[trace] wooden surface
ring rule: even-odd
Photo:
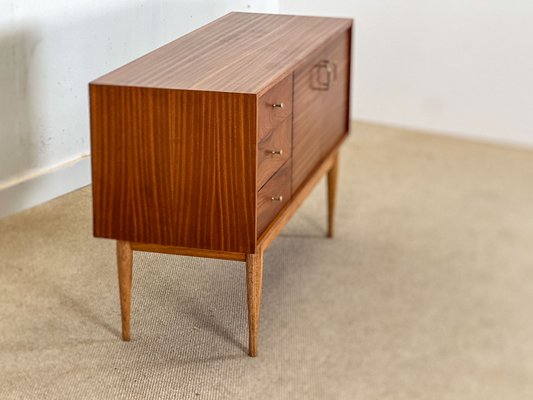
[[[251,254],[247,255],[246,262],[247,299],[248,309],[249,344],[249,354],[252,358],[257,356],[258,341],[260,310],[262,284],[263,266],[263,253],[260,249],[256,254]]]
[[[175,89],[182,89],[250,93],[256,94],[266,90],[279,79],[292,71],[311,53],[326,42],[331,36],[349,28],[352,23],[351,19],[244,13],[231,13],[170,43],[94,81],[95,84],[132,86]]]
[[[136,243],[135,242],[131,244],[132,249],[137,251],[152,252],[177,255],[220,259],[240,261],[245,261],[246,257],[245,253],[228,252],[222,251],[211,250],[172,246],[165,246],[156,244]]]
[[[293,190],[297,189],[305,180],[311,171],[330,151],[341,135],[347,132],[347,121],[349,117],[347,87],[349,71],[348,66],[350,41],[348,33],[344,32],[329,46],[320,53],[315,55],[313,59],[299,70],[295,72],[294,83],[293,128]],[[337,65],[337,77],[332,82],[329,90],[317,90],[317,80],[323,77],[324,70],[316,67],[323,60],[330,60]]]
[[[300,187],[300,188],[292,193],[290,202],[283,207],[261,235],[259,236],[257,245],[262,251],[266,250],[304,201],[315,186],[331,168],[334,163],[337,156],[339,147],[345,139],[344,135],[331,151],[329,155],[325,158],[312,170],[310,175]]]
[[[268,225],[277,214],[291,199],[291,160],[289,159],[272,177],[263,187],[258,193],[257,202],[257,230],[258,236],[263,232]],[[279,198],[281,201],[272,200],[272,198]]]
[[[290,75],[283,79],[266,93],[259,98],[258,105],[258,129],[259,141],[262,141],[273,129],[277,127],[292,114],[293,90],[293,85],[292,72]],[[274,107],[275,104],[280,105],[283,107]]]
[[[327,186],[328,208],[328,231],[327,235],[330,239],[334,236],[334,232],[335,222],[334,224],[335,216],[336,197],[338,177],[339,160],[338,153],[334,159],[333,163],[329,171],[327,177]]]
[[[257,176],[258,188],[261,188],[267,181],[286,161],[291,159],[292,151],[292,119],[288,117],[276,128],[270,131],[261,141],[258,146],[258,169]],[[272,151],[281,151],[283,154],[272,154]]]
[[[330,48],[330,52],[326,57],[331,60],[335,61],[337,65],[336,70],[336,77],[330,90],[325,92],[328,97],[326,101],[330,105],[331,114],[323,113],[326,119],[320,121],[320,125],[317,129],[323,129],[322,142],[322,157],[329,152],[336,142],[337,143],[340,136],[347,133],[349,128],[350,122],[349,115],[350,111],[349,106],[349,94],[348,90],[350,75],[351,29],[342,33],[339,38]]]
[[[211,92],[199,92],[90,85],[94,236],[127,241],[245,253],[255,253],[256,227],[256,98],[252,95]]]
[[[131,337],[130,330],[131,300],[132,273],[133,259],[133,253],[129,242],[121,241],[117,241],[116,246],[117,264],[119,283],[120,302],[121,310],[122,334],[122,339],[125,341],[129,341]]]

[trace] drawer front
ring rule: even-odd
[[[321,53],[315,56],[305,65],[295,72],[294,79],[293,178],[293,190],[297,190],[320,160],[324,158],[348,129],[349,123],[348,102],[350,43],[350,31],[346,31],[337,38]]]
[[[259,141],[269,134],[271,130],[279,126],[286,118],[292,114],[293,103],[292,96],[292,74],[290,74],[259,98],[258,108],[259,136]]]
[[[291,158],[292,146],[292,118],[289,116],[276,128],[272,130],[266,135],[262,139],[258,146],[258,160],[257,187],[261,188],[269,179],[287,160]]]
[[[258,237],[263,232],[278,213],[290,200],[291,194],[291,179],[292,171],[290,158],[272,177],[258,192],[257,201],[257,233]]]

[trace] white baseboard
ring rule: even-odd
[[[90,184],[91,180],[90,156],[84,156],[79,158],[59,165],[32,175],[13,184],[0,189],[0,218],[36,206],[52,199]]]

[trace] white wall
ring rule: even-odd
[[[529,0],[324,0],[280,0],[280,13],[332,16],[350,16],[356,19],[355,52],[352,118],[464,136],[477,139],[533,146],[533,1]]]
[[[53,0],[0,0],[0,216],[26,208],[90,183],[87,82],[229,11],[237,10],[355,17],[356,27],[352,117],[382,123],[466,136],[479,139],[533,146],[533,2],[528,0],[328,0],[173,0]]]
[[[29,207],[90,183],[89,146],[88,82],[109,71],[230,11],[277,12],[278,0],[211,0],[144,0],[56,0],[52,1],[32,0],[0,0],[0,216]]]

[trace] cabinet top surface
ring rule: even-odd
[[[319,47],[333,36],[350,27],[352,23],[351,19],[234,12],[226,15],[139,58],[95,80],[91,84],[191,90],[216,91],[257,94],[270,85],[275,79],[288,72],[301,62],[315,49]]]

